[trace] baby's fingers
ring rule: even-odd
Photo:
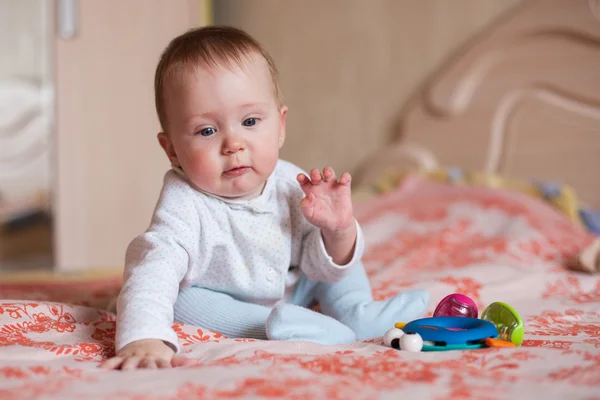
[[[314,210],[314,204],[315,196],[313,193],[309,193],[300,201],[300,205],[303,213],[306,217],[310,218],[313,216]]]
[[[146,357],[147,358],[144,358],[140,361],[139,366],[140,368],[151,369],[157,369],[157,364],[154,359]]]
[[[310,184],[310,179],[304,174],[298,174],[297,177],[298,182],[303,186]]]
[[[344,172],[341,177],[339,182],[340,182],[341,185],[349,185],[351,182],[351,176],[348,172]]]
[[[310,173],[310,177],[313,185],[317,185],[320,184],[323,179],[323,177],[318,169],[314,168],[316,169],[312,169]]]
[[[335,181],[336,177],[335,171],[331,167],[327,166],[329,167],[325,167],[323,171],[323,175],[325,182],[334,181]]]
[[[322,181],[322,177],[320,171],[314,168],[310,173],[310,178],[303,174],[299,174],[297,177],[298,182],[299,182],[304,193],[307,195],[311,192],[311,188],[319,185]]]
[[[312,186],[312,184],[310,180],[307,176],[303,174],[298,174],[297,179],[300,184],[302,190],[305,194],[305,195],[309,193],[310,189]]]
[[[197,360],[192,359],[182,356],[174,356],[171,361],[171,365],[174,367],[179,367],[195,365],[198,363]]]
[[[121,357],[113,357],[109,359],[108,359],[101,364],[100,364],[99,368],[103,369],[104,370],[108,370],[117,369],[122,363],[124,359]]]
[[[132,370],[137,368],[140,363],[142,359],[138,356],[134,356],[127,358],[123,363],[121,367],[122,370]]]

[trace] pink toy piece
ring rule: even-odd
[[[434,317],[449,316],[476,318],[478,317],[478,309],[474,301],[470,298],[464,295],[458,293],[454,293],[445,297],[440,301],[435,310],[433,315]]]

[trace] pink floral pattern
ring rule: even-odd
[[[430,313],[442,296],[456,291],[470,296],[481,309],[493,301],[505,301],[519,311],[526,322],[525,340],[520,348],[424,353],[406,353],[384,347],[380,338],[343,346],[323,346],[307,343],[292,344],[248,339],[230,339],[201,327],[173,324],[187,356],[200,360],[199,366],[162,371],[104,372],[97,369],[98,363],[114,353],[115,317],[100,308],[119,291],[120,279],[32,285],[0,284],[0,331],[0,399],[65,398],[150,400],[262,398],[319,399],[431,398],[446,399],[547,398],[598,398],[600,387],[600,278],[568,271],[566,265],[593,238],[551,207],[522,193],[471,187],[455,187],[414,177],[408,179],[397,189],[356,207],[367,241],[365,260],[376,298],[382,299],[409,288],[424,288],[431,293]]]

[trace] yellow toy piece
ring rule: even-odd
[[[578,224],[584,225],[579,215],[580,205],[575,192],[572,188],[567,185],[561,185],[559,193],[551,198],[545,198],[543,191],[534,184],[524,181],[510,178],[499,175],[476,172],[461,171],[458,177],[450,171],[451,169],[440,168],[433,170],[416,170],[412,171],[406,170],[387,170],[378,181],[372,186],[372,190],[376,193],[386,193],[398,187],[407,175],[412,175],[438,182],[446,183],[458,186],[481,186],[491,188],[500,188],[513,190],[521,192],[545,201],[566,215],[569,219]]]

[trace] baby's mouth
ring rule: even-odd
[[[233,177],[240,176],[250,171],[252,167],[244,166],[239,166],[241,167],[236,167],[225,171],[223,174],[224,175],[229,177]]]

